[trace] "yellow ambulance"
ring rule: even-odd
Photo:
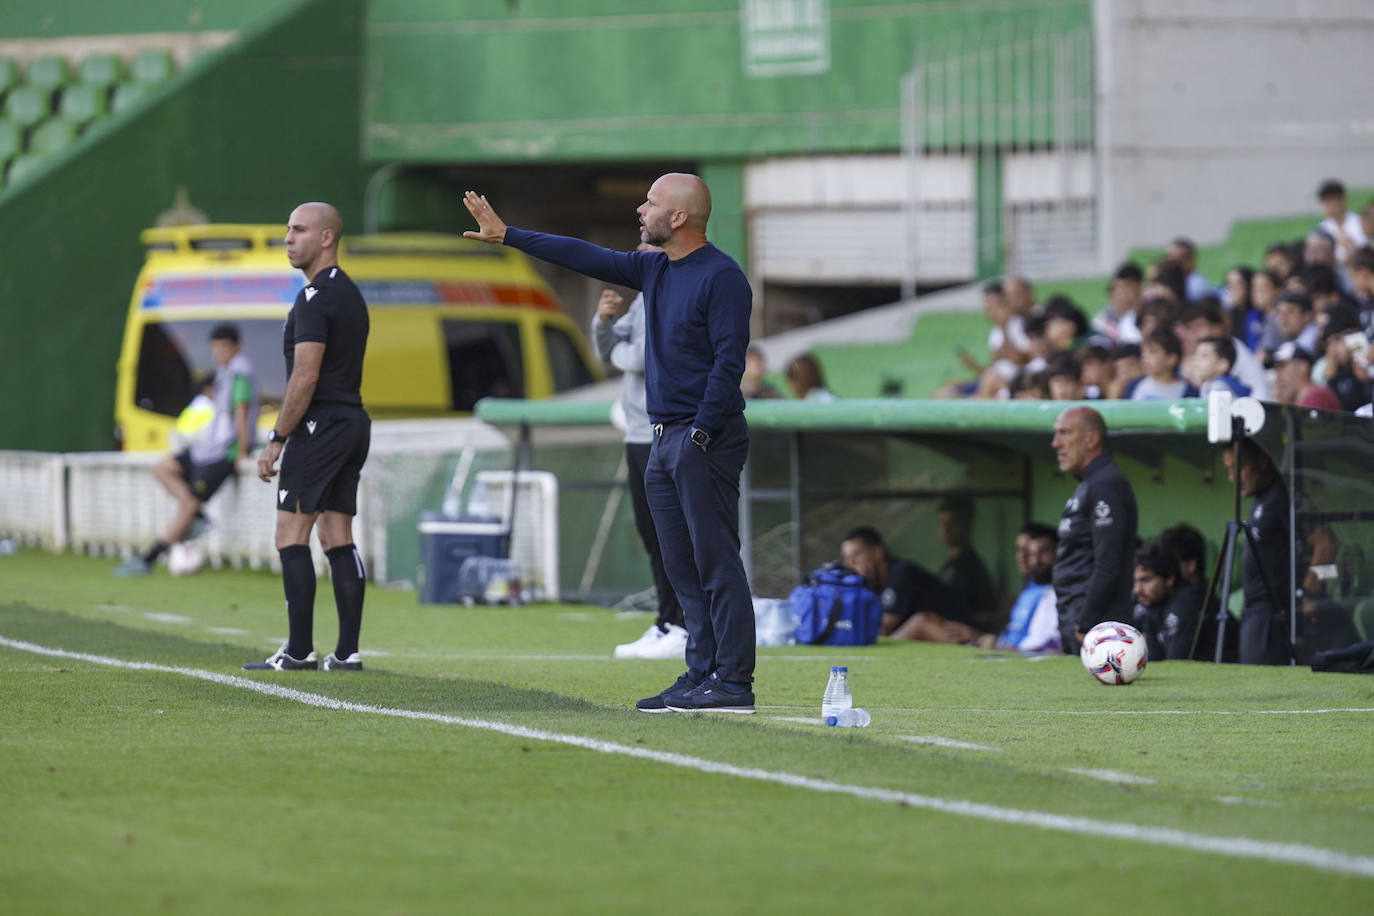
[[[423,233],[392,233],[343,238],[338,260],[359,287],[369,306],[371,326],[364,367],[362,397],[373,419],[437,417],[468,413],[483,396],[540,398],[601,379],[603,373],[584,336],[522,252],[453,236]],[[283,226],[214,224],[145,230],[147,257],[132,295],[118,367],[115,413],[117,436],[124,450],[165,450],[177,416],[192,398],[194,380],[213,370],[208,340],[211,329],[219,323],[234,323],[255,370],[263,404],[260,430],[273,423],[286,387],[281,327],[305,277],[286,262]]]

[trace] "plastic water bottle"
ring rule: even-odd
[[[838,714],[827,717],[826,724],[835,727],[867,727],[871,721],[871,716],[866,709],[854,707],[842,711]]]
[[[844,666],[832,666],[829,680],[824,694],[821,713],[821,717],[823,721],[853,707],[853,701],[848,678],[848,669]]]

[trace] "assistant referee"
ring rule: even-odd
[[[299,292],[284,325],[283,347],[288,379],[281,411],[258,462],[259,477],[268,483],[277,475],[276,462],[281,457],[275,542],[280,556],[289,623],[289,641],[267,660],[243,665],[245,670],[362,670],[358,646],[366,579],[361,558],[353,542],[352,529],[359,479],[370,446],[370,419],[362,404],[360,389],[369,325],[367,305],[357,287],[338,265],[338,244],[342,230],[341,214],[330,204],[314,202],[300,205],[290,215],[285,242],[290,264],[304,273],[309,283]],[[313,615],[316,579],[308,538],[317,521],[319,538],[329,560],[339,622],[336,650],[318,664],[313,648]]]
[[[696,175],[669,173],[654,181],[638,211],[642,241],[662,250],[616,252],[576,239],[508,228],[483,197],[469,190],[463,200],[480,227],[465,236],[518,248],[536,257],[606,281],[642,291],[646,321],[645,376],[647,410],[655,433],[645,477],[645,488],[669,580],[682,605],[688,638],[685,656],[688,669],[672,686],[635,704],[643,712],[688,711],[754,713],[755,626],[751,595],[741,559],[738,511],[741,473],[750,444],[740,384],[748,342],[752,292],[740,265],[705,238],[711,203],[707,185]]]

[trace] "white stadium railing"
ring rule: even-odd
[[[152,466],[163,457],[155,453],[49,453],[0,450],[0,536],[58,552],[68,550],[114,557],[127,556],[154,543],[172,517],[176,504],[152,475]],[[425,485],[456,456],[463,475],[477,452],[509,454],[510,443],[499,431],[476,420],[375,422],[371,452],[360,483],[354,538],[374,581],[413,578],[413,570],[387,570],[388,532],[399,519],[404,536],[413,537],[420,510],[440,508],[423,504]],[[274,542],[275,488],[257,479],[255,467],[244,464],[206,506],[214,526],[199,540],[212,567],[280,569]],[[555,476],[546,472],[521,472],[512,553],[522,577],[550,601],[558,598],[558,488]],[[491,490],[494,513],[504,520],[510,499],[512,471],[485,471],[475,476]],[[316,539],[311,540],[318,572],[329,567]]]

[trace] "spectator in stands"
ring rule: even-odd
[[[1180,523],[1162,532],[1159,536],[1159,540],[1173,555],[1178,566],[1180,582],[1200,589],[1204,586],[1207,548],[1205,539],[1199,530],[1185,523]]]
[[[1161,300],[1179,304],[1187,300],[1187,286],[1188,274],[1180,265],[1173,261],[1167,259],[1154,263],[1146,278],[1146,282],[1142,295],[1142,306]],[[1142,339],[1149,333],[1142,325],[1141,330]]]
[[[1105,336],[1113,343],[1137,343],[1141,340],[1137,322],[1137,314],[1141,304],[1143,273],[1137,264],[1128,261],[1118,267],[1109,288],[1109,302],[1092,320],[1092,332]]]
[[[936,574],[962,608],[954,617],[983,633],[997,632],[1004,622],[1001,596],[985,565],[971,545],[974,508],[972,501],[962,496],[943,499],[936,510],[940,538],[947,551],[946,559]]]
[[[1277,322],[1277,300],[1282,291],[1283,283],[1278,274],[1268,270],[1264,270],[1255,274],[1252,279],[1251,289],[1252,303],[1255,310],[1263,316],[1263,326],[1257,343],[1250,345],[1262,362],[1267,363],[1271,354],[1283,341]]]
[[[1111,399],[1130,399],[1135,386],[1143,376],[1143,368],[1141,362],[1141,347],[1137,344],[1119,344],[1112,353],[1112,377],[1105,397]]]
[[[1043,524],[1029,523],[1017,534],[1017,560],[1024,584],[1012,605],[1009,622],[999,635],[986,634],[977,640],[978,645],[987,648],[1007,649],[1025,652],[1059,652],[1061,643],[1056,596],[1051,582],[1058,538],[1053,528]]]
[[[1060,353],[1046,371],[1049,390],[1049,398],[1053,400],[1082,400],[1084,396],[1084,388],[1081,382],[1081,371],[1079,363],[1073,353]]]
[[[1048,300],[1044,307],[1044,314],[1046,319],[1045,336],[1050,348],[1055,352],[1071,352],[1075,350],[1080,340],[1086,336],[1089,326],[1086,317],[1068,296],[1055,295]]]
[[[1346,189],[1342,182],[1336,179],[1328,179],[1319,186],[1317,196],[1325,217],[1319,224],[1319,228],[1334,240],[1336,262],[1344,265],[1356,250],[1368,244],[1369,240],[1365,232],[1361,218],[1347,207]]]
[[[219,324],[212,329],[210,335],[210,354],[216,367],[213,399],[214,407],[208,430],[194,439],[184,451],[160,461],[153,469],[154,475],[176,502],[177,510],[161,537],[144,554],[135,554],[113,570],[114,575],[124,577],[149,575],[160,556],[174,544],[198,536],[211,526],[202,511],[205,504],[235,472],[237,461],[251,461],[259,404],[259,396],[253,368],[246,354],[242,353],[239,329],[231,324]]]
[[[1180,303],[1172,298],[1160,296],[1146,299],[1142,305],[1139,315],[1139,329],[1142,336],[1142,341],[1156,331],[1163,329],[1170,329],[1174,323],[1180,310]]]
[[[1010,387],[1010,395],[1012,399],[1025,400],[1050,400],[1050,395],[1048,376],[1046,372],[1032,372],[1024,369]]]
[[[1184,294],[1180,299],[1195,300],[1215,293],[1213,286],[1198,269],[1196,244],[1190,239],[1185,237],[1176,237],[1170,244],[1169,259],[1178,265],[1185,274]]]
[[[1367,333],[1374,332],[1374,248],[1366,246],[1353,253],[1347,265],[1356,304],[1359,310],[1361,325]]]
[[[1361,226],[1365,236],[1372,243],[1374,243],[1374,200],[1370,200],[1360,211]]]
[[[1055,421],[1052,443],[1059,471],[1074,474],[1080,482],[1066,505],[1058,526],[1059,541],[1053,573],[1063,652],[1077,654],[1083,636],[1094,624],[1129,613],[1132,569],[1129,558],[1136,545],[1138,512],[1132,487],[1105,451],[1107,427],[1100,413],[1088,407],[1074,407],[1064,410]]]
[[[1198,396],[1207,398],[1212,390],[1229,390],[1234,397],[1244,397],[1251,393],[1250,387],[1241,382],[1231,373],[1235,358],[1235,348],[1232,338],[1224,336],[1205,337],[1198,343],[1193,356],[1193,377],[1198,383]]]
[[[1336,308],[1347,308],[1358,312],[1358,304],[1343,289],[1336,270],[1329,265],[1314,264],[1305,267],[1302,273],[1303,285],[1313,306],[1314,314],[1318,315]],[[1345,283],[1350,283],[1349,279],[1345,278]]]
[[[752,345],[746,350],[745,361],[745,368],[742,376],[741,385],[742,392],[747,399],[776,399],[781,397],[781,393],[770,383],[766,380],[767,365],[765,353],[758,345]]]
[[[1025,323],[1025,329],[1029,345],[1029,359],[1023,368],[1023,372],[1034,373],[1042,373],[1047,370],[1050,358],[1055,355],[1046,336],[1047,317],[1043,314],[1031,316]]]
[[[1136,552],[1134,557],[1132,622],[1146,637],[1149,661],[1189,658],[1196,635],[1204,597],[1202,588],[1185,583],[1179,574],[1176,557],[1159,539],[1144,543]]]
[[[1285,292],[1279,296],[1275,306],[1276,321],[1281,338],[1280,345],[1290,342],[1310,353],[1318,346],[1320,334],[1320,326],[1315,321],[1311,302],[1307,296],[1301,293]]]
[[[1182,356],[1182,347],[1179,339],[1172,331],[1160,329],[1147,336],[1142,346],[1142,363],[1145,375],[1135,387],[1131,395],[1132,400],[1170,400],[1197,396],[1197,390],[1186,380],[1179,377],[1178,371]]]
[[[1274,356],[1276,370],[1275,399],[1281,403],[1303,407],[1337,411],[1342,410],[1342,404],[1331,389],[1315,384],[1311,377],[1311,369],[1314,359],[1310,351],[1289,342],[1281,346]]]
[[[823,374],[819,363],[811,353],[803,353],[793,358],[786,368],[786,377],[790,390],[795,398],[822,402],[830,402],[836,400],[835,395],[826,388]]]
[[[1234,353],[1230,374],[1251,390],[1252,395],[1261,399],[1269,398],[1269,383],[1263,366],[1242,340],[1231,336],[1229,322],[1221,305],[1215,297],[1209,296],[1190,304],[1183,309],[1174,325],[1174,329],[1183,346],[1184,362],[1181,367],[1186,378],[1196,386],[1200,386],[1201,380],[1192,374],[1193,365],[1191,358],[1198,342],[1203,338],[1225,336],[1232,341]]]
[[[1079,349],[1076,354],[1079,367],[1079,379],[1082,386],[1083,398],[1093,400],[1106,398],[1113,378],[1112,352],[1105,338],[1091,337]]]
[[[1324,383],[1336,396],[1343,410],[1354,411],[1371,400],[1372,389],[1369,371],[1369,344],[1367,335],[1359,329],[1358,321],[1348,315],[1336,314],[1323,329],[1322,344],[1325,356],[1321,377]]]
[[[863,526],[846,533],[841,545],[842,563],[862,576],[866,587],[879,595],[882,607],[881,634],[898,638],[947,643],[961,643],[964,630],[951,633],[947,623],[957,611],[956,599],[940,579],[917,564],[891,555],[880,534],[873,527]]]
[[[1279,288],[1282,289],[1290,276],[1294,274],[1298,265],[1298,259],[1292,247],[1282,242],[1274,242],[1266,249],[1264,257],[1264,268],[1277,278]]]
[[[1040,312],[1035,299],[1033,286],[1025,276],[1016,275],[1006,279],[1003,285],[1006,302],[1014,314],[1020,315],[1025,320]]]
[[[984,314],[991,326],[987,342],[989,356],[986,365],[961,346],[956,351],[961,363],[977,376],[974,380],[963,382],[949,382],[937,393],[936,397],[953,397],[964,396],[993,397],[1017,375],[1021,366],[1029,357],[1029,342],[1024,331],[1024,318],[1009,307],[1002,283],[990,282],[983,288]]]
[[[1266,315],[1254,306],[1252,294],[1253,281],[1255,274],[1252,268],[1244,265],[1237,265],[1227,272],[1224,304],[1228,311],[1230,328],[1229,333],[1253,352],[1261,337]]]

